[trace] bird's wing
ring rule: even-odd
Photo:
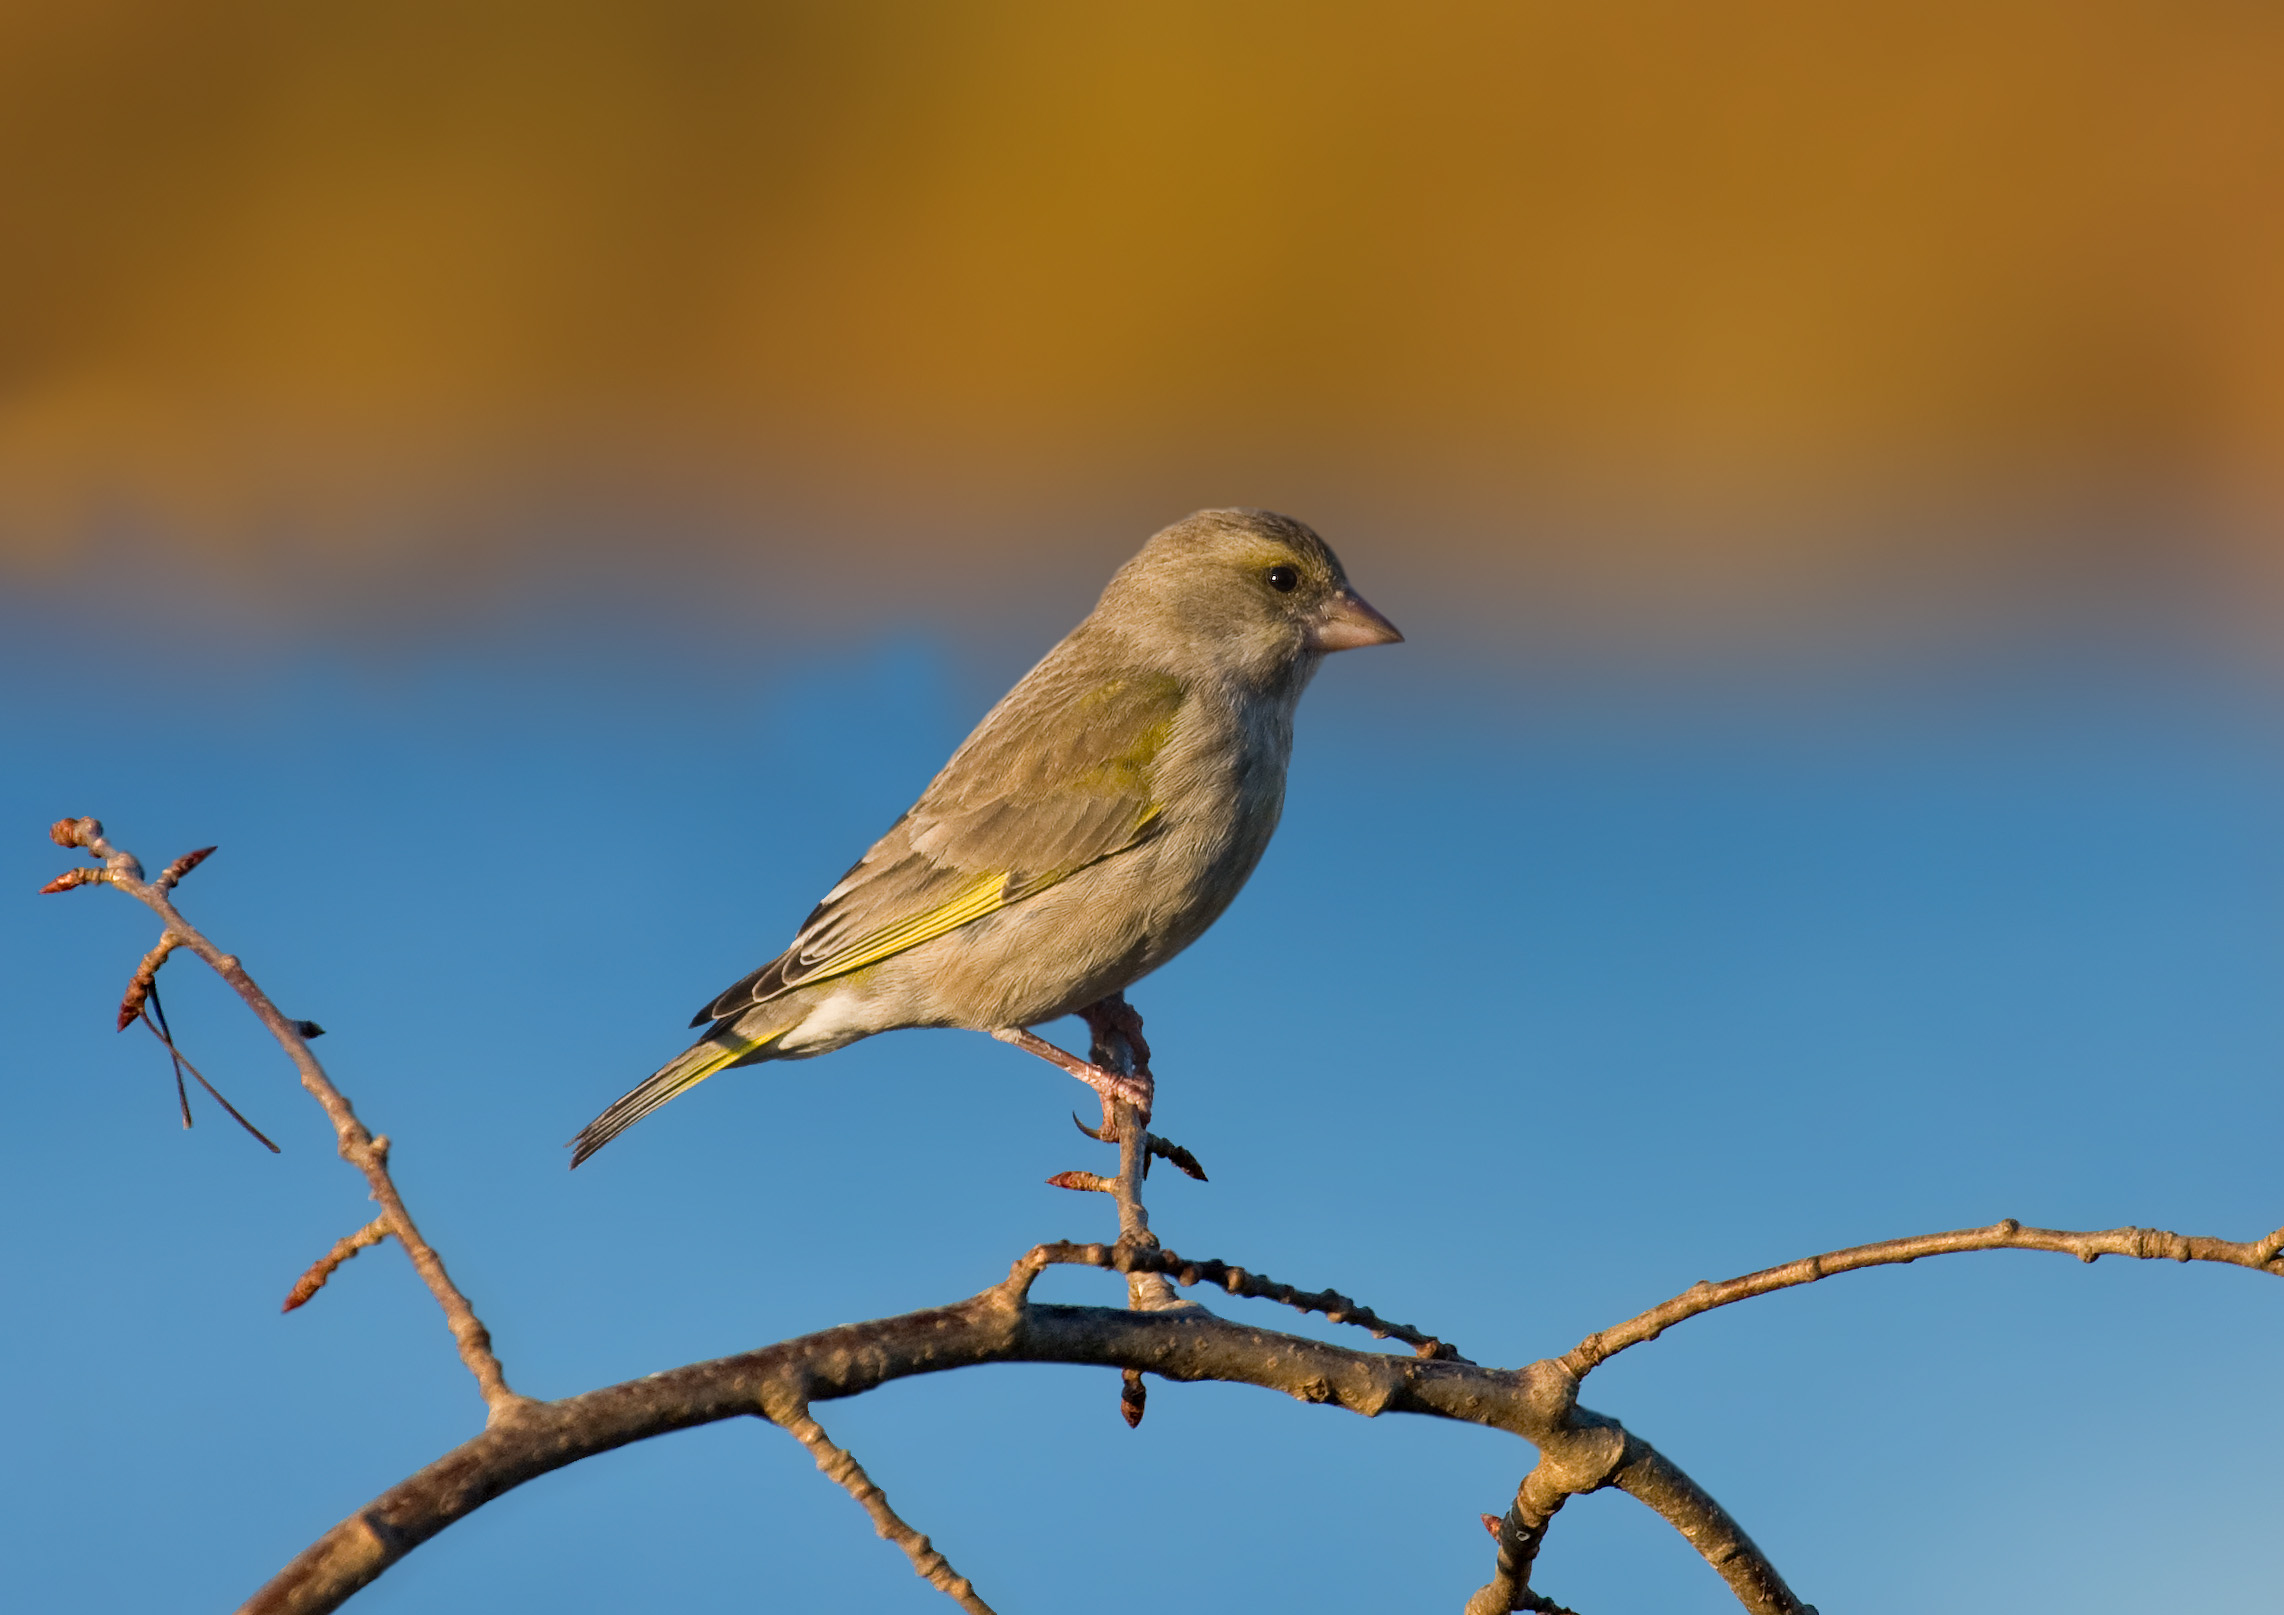
[[[915,804],[816,906],[784,954],[714,999],[692,1023],[722,1019],[794,988],[856,971],[1002,909],[1150,836],[1162,809],[1153,789],[1156,764],[1184,699],[1181,685],[1170,676],[1143,674],[1079,679],[1056,668],[1051,658],[989,715]]]

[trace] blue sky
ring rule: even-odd
[[[1037,1239],[1101,1235],[1108,1208],[1040,1181],[1103,1160],[1067,1123],[1077,1086],[981,1036],[912,1032],[706,1084],[570,1175],[560,1141],[675,1047],[692,1006],[764,958],[1063,623],[1060,601],[1019,606],[985,638],[919,619],[791,646],[596,624],[359,652],[185,640],[160,656],[120,629],[19,626],[0,658],[0,989],[13,1122],[0,1139],[7,1309],[0,1552],[24,1608],[227,1608],[339,1517],[478,1428],[481,1407],[436,1313],[395,1249],[364,1254],[301,1313],[276,1312],[296,1273],[371,1212],[281,1055],[192,962],[163,978],[183,1045],[286,1153],[271,1158],[204,1103],[185,1135],[157,1046],[108,1028],[152,922],[109,892],[32,896],[67,861],[43,836],[55,816],[93,812],[149,863],[219,842],[184,903],[288,1010],[331,1029],[317,1051],[394,1154],[406,1199],[492,1327],[516,1386],[546,1397],[974,1292]],[[2284,1037],[2284,709],[2266,676],[2192,657],[2076,645],[1853,666],[1774,655],[1747,669],[1516,654],[1461,601],[1406,599],[1349,559],[1412,643],[1331,663],[1305,704],[1285,826],[1249,891],[1202,943],[1134,992],[1159,1053],[1161,1129],[1197,1150],[1213,1182],[1152,1179],[1154,1222],[1176,1248],[1349,1294],[1506,1365],[1549,1354],[1692,1283],[1867,1239],[1998,1220],[2256,1235],[2284,1220],[2276,1163]],[[1598,1371],[1583,1398],[1658,1443],[1733,1509],[1807,1599],[1865,1615],[1988,1610],[2272,1610],[2283,1413],[2268,1394],[2284,1286],[2241,1271],[1997,1253],[1849,1276],[1700,1319]],[[1210,1607],[1456,1608],[1490,1562],[1476,1513],[1503,1508],[1531,1454],[1490,1432],[1304,1407],[1256,1390],[1156,1385],[1140,1432],[1119,1422],[1114,1375],[1001,1367],[899,1384],[818,1416],[1001,1609]],[[455,1526],[358,1598],[367,1610],[947,1608],[782,1432],[744,1423],[663,1439],[541,1479]],[[1541,1589],[1585,1609],[1734,1607],[1679,1537],[1628,1498],[1573,1502],[1542,1561]],[[1057,1273],[1042,1295],[1115,1302],[1115,1280]],[[1214,1298],[1248,1319],[1343,1338],[1280,1308]],[[1124,1532],[1155,1545],[1146,1576],[1106,1549]]]

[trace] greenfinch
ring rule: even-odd
[[[1149,1106],[1149,1088],[1046,1043],[1028,1028],[1064,1015],[1124,1009],[1119,993],[1195,941],[1232,901],[1258,863],[1280,818],[1297,701],[1326,653],[1401,640],[1396,627],[1352,591],[1337,556],[1308,525],[1264,510],[1203,510],[1159,532],[1113,576],[1094,610],[991,710],[918,799],[822,899],[783,953],[712,999],[691,1021],[705,1036],[602,1112],[572,1142],[574,1167],[639,1119],[723,1068],[824,1054],[875,1033],[914,1026],[979,1029],[1046,1057],[1107,1095]]]

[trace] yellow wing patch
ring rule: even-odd
[[[1151,831],[1164,810],[1153,790],[1155,768],[1171,737],[1183,694],[1180,683],[1169,677],[1108,681],[1074,704],[1084,730],[1088,719],[1097,719],[1093,735],[1096,760],[1059,782],[1057,791],[1110,802],[1129,801],[1133,817],[1115,825],[1104,819],[1082,845],[1068,849],[1070,860],[1028,875],[1004,870],[973,875],[936,906],[818,954],[792,954],[784,964],[778,990],[844,977],[946,934],[1053,886],[1081,869],[1131,845]],[[1096,715],[1116,703],[1121,721],[1104,734]]]
[[[1100,796],[1132,795],[1148,801],[1154,765],[1170,737],[1175,716],[1170,711],[1135,737],[1125,749],[1083,771],[1071,782],[1074,789]],[[1146,815],[1154,815],[1158,806],[1149,802]]]
[[[798,978],[805,983],[848,974],[949,932],[1006,906],[1007,876],[989,872],[966,883],[949,901],[933,909],[855,940],[842,954],[828,958],[817,973]]]

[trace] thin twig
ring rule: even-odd
[[[190,872],[200,865],[216,851],[218,847],[210,845],[181,855],[166,866],[153,884],[162,892],[169,892]]]
[[[281,1313],[296,1310],[316,1295],[336,1269],[362,1250],[381,1243],[390,1233],[385,1217],[376,1219],[338,1241],[297,1280],[281,1308]]]
[[[280,1147],[266,1136],[227,1100],[173,1041],[170,1030],[166,1028],[163,1009],[153,988],[149,995],[149,1008],[159,1011],[156,1024],[149,1015],[138,1012],[138,1017],[166,1047],[174,1063],[185,1128],[191,1125],[187,1097],[182,1087],[181,1074],[185,1069],[209,1093],[242,1128],[274,1154],[281,1153]]]
[[[872,1517],[877,1534],[902,1549],[911,1561],[914,1571],[973,1615],[996,1615],[977,1593],[968,1578],[958,1574],[927,1536],[907,1524],[889,1505],[884,1494],[850,1452],[834,1444],[809,1413],[805,1403],[776,1420],[810,1451],[819,1470],[848,1492]]]
[[[2026,1227],[2011,1218],[1983,1228],[1957,1230],[1872,1243],[1810,1257],[1715,1284],[1707,1281],[1625,1322],[1587,1337],[1557,1361],[1579,1379],[1620,1351],[1657,1338],[1668,1327],[1718,1307],[1855,1269],[1912,1262],[1925,1257],[1977,1251],[2014,1249],[2068,1254],[2090,1263],[2104,1255],[2221,1263],[2277,1273],[2279,1253],[2284,1251],[2284,1227],[2254,1241],[2234,1242],[2135,1226],[2085,1232]]]
[[[169,1053],[171,1070],[177,1087],[178,1103],[183,1128],[187,1131],[194,1129],[193,1116],[188,1103],[185,1076],[186,1059],[172,1041],[171,1028],[167,1023],[162,1002],[154,1002],[156,1024],[155,1029]],[[145,992],[146,999],[154,998],[155,982]],[[152,1024],[149,1017],[145,1019],[146,1025]]]
[[[530,1404],[508,1386],[487,1329],[411,1218],[387,1168],[387,1139],[371,1134],[312,1053],[300,1023],[285,1016],[252,979],[238,958],[223,951],[184,919],[159,883],[144,880],[141,864],[129,853],[108,843],[99,820],[83,818],[60,820],[49,832],[58,845],[83,848],[104,863],[99,877],[153,910],[164,922],[166,934],[215,969],[264,1024],[295,1065],[303,1087],[317,1099],[334,1127],[340,1155],[362,1174],[387,1223],[443,1311],[462,1360],[477,1381],[493,1422]]]
[[[1366,1328],[1375,1338],[1394,1338],[1415,1348],[1415,1354],[1426,1359],[1468,1362],[1451,1343],[1407,1325],[1383,1319],[1371,1309],[1331,1289],[1311,1293],[1218,1260],[1191,1261],[1168,1249],[1155,1255],[1156,1268],[1184,1287],[1200,1283],[1215,1285],[1234,1295],[1265,1299],[1302,1311],[1323,1313],[1329,1322]]]
[[[1113,1198],[1118,1210],[1120,1248],[1137,1252],[1157,1252],[1159,1242],[1151,1230],[1141,1193],[1149,1162],[1147,1118],[1134,1104],[1104,1095],[1105,1132],[1116,1138],[1120,1152],[1119,1171],[1101,1185]],[[1119,995],[1112,994],[1090,1013],[1092,1063],[1124,1076],[1145,1068],[1147,1045],[1135,1046],[1141,1037],[1141,1020]],[[1147,1311],[1187,1306],[1162,1274],[1148,1265],[1131,1265],[1118,1269],[1126,1276],[1130,1308]],[[1134,1406],[1130,1398],[1121,1405]]]
[[[1116,1185],[1115,1180],[1089,1171],[1069,1170],[1052,1175],[1043,1181],[1049,1186],[1080,1192],[1114,1193]]]
[[[1146,1261],[1159,1253],[1159,1243],[1149,1226],[1141,1192],[1153,1156],[1168,1158],[1195,1179],[1205,1178],[1192,1155],[1148,1131],[1148,1115],[1135,1104],[1101,1093],[1104,1120],[1099,1130],[1087,1130],[1100,1141],[1116,1141],[1120,1154],[1119,1172],[1111,1178],[1084,1172],[1063,1173],[1047,1180],[1055,1186],[1108,1193],[1117,1204],[1120,1230],[1117,1250],[1139,1259],[1117,1267],[1126,1277],[1130,1307],[1143,1312],[1198,1308],[1176,1294],[1164,1275]],[[1142,1019],[1116,992],[1085,1012],[1091,1033],[1090,1059],[1097,1065],[1154,1086]],[[1147,1411],[1147,1389],[1139,1370],[1129,1367],[1122,1372],[1119,1411],[1129,1429],[1138,1429]]]
[[[1306,1312],[1322,1312],[1330,1322],[1365,1328],[1376,1338],[1393,1338],[1413,1347],[1421,1359],[1468,1362],[1451,1343],[1407,1325],[1382,1319],[1374,1311],[1333,1290],[1305,1292],[1252,1271],[1214,1259],[1194,1260],[1164,1248],[1138,1249],[1126,1246],[1052,1241],[1035,1248],[1023,1261],[1036,1260],[1037,1267],[1064,1265],[1099,1267],[1123,1273],[1142,1271],[1160,1274],[1186,1288],[1202,1283],[1218,1287],[1233,1295],[1268,1300]]]
[[[1147,1136],[1147,1149],[1150,1157],[1166,1159],[1179,1170],[1196,1181],[1210,1181],[1193,1152],[1178,1144],[1153,1133]]]
[[[157,973],[178,944],[173,937],[165,935],[143,958],[122,999],[117,1020],[117,1029],[122,1031],[142,1013],[144,1003],[155,989]]]

